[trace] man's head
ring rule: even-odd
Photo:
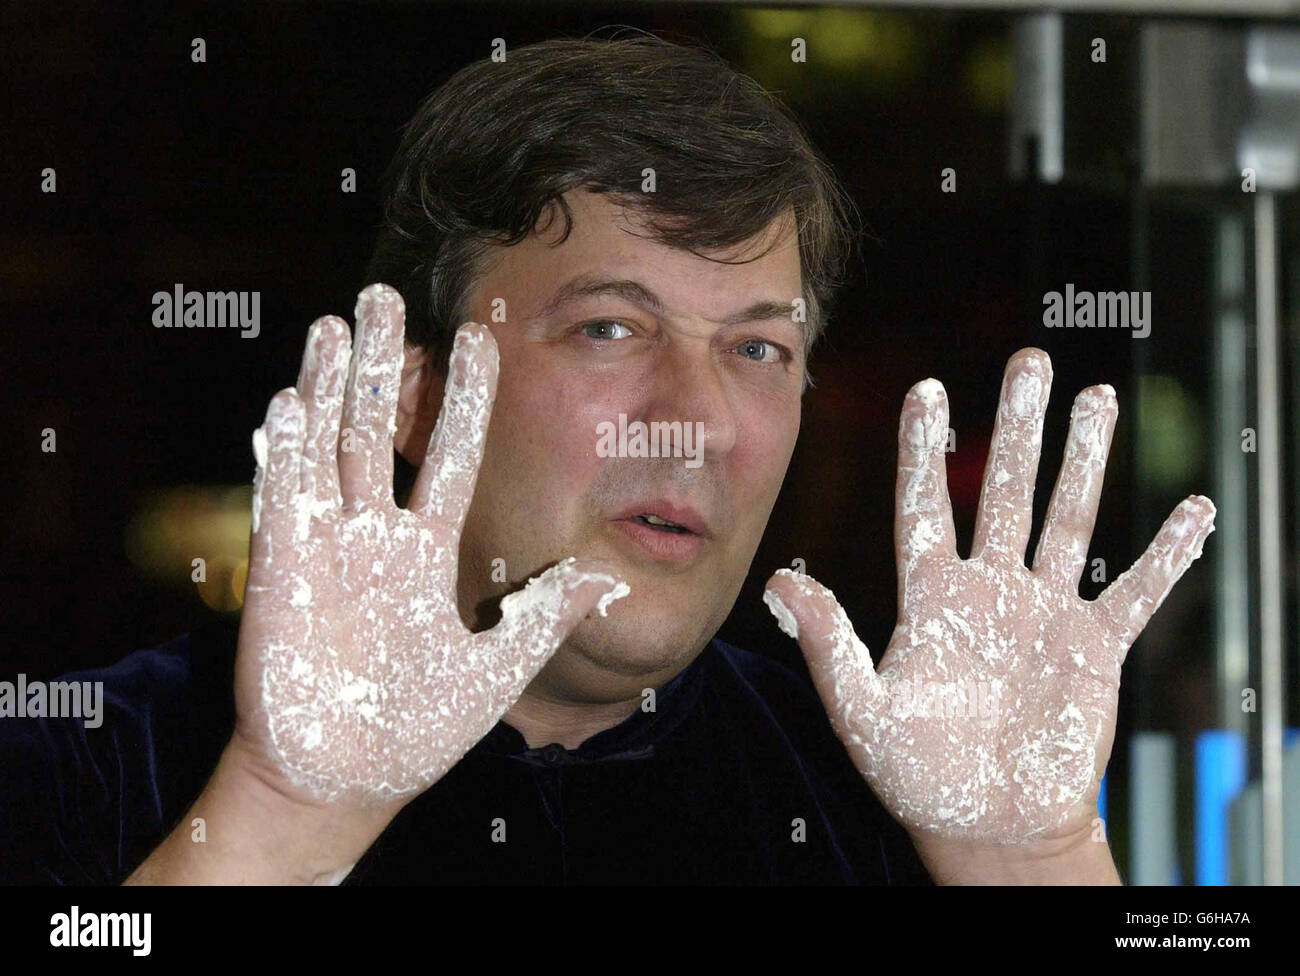
[[[474,626],[491,623],[495,599],[565,555],[601,556],[616,565],[633,591],[606,617],[586,620],[538,678],[548,694],[565,700],[619,701],[674,674],[699,651],[726,618],[741,587],[787,468],[798,430],[807,359],[850,241],[851,204],[788,114],[756,85],[710,54],[641,36],[626,40],[555,41],[511,51],[504,63],[481,61],[459,72],[416,112],[390,171],[386,221],[366,278],[398,286],[406,302],[408,348],[396,441],[405,458],[420,464],[437,413],[451,337],[463,320],[489,323],[500,350],[501,372],[485,456],[462,540],[459,591],[463,615]],[[601,425],[619,424],[676,423],[703,431],[703,465],[689,466],[683,457],[609,457],[597,449]],[[690,534],[649,524],[661,519],[686,525]]]

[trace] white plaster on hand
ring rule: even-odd
[[[357,353],[350,355],[346,324],[330,317],[313,325],[298,389],[281,391],[271,402],[264,427],[255,432],[254,530],[237,671],[237,704],[242,734],[258,744],[292,791],[312,801],[376,805],[411,797],[436,781],[496,723],[584,614],[628,593],[627,585],[592,561],[564,560],[501,601],[502,621],[492,630],[474,635],[462,625],[455,596],[460,531],[473,493],[497,378],[496,344],[484,326],[465,326],[457,335],[443,408],[407,510],[392,502],[392,435],[403,329],[402,299],[386,286],[370,286],[357,304]],[[340,422],[356,434],[356,452],[339,451]]]
[[[1014,356],[1008,368],[986,474],[971,559],[957,558],[942,443],[948,425],[946,394],[933,379],[916,385],[906,399],[900,425],[896,539],[900,584],[900,616],[878,672],[834,595],[808,576],[783,569],[771,578],[765,598],[784,632],[795,630],[832,723],[858,768],[893,815],[913,833],[999,843],[1019,843],[1088,826],[1094,816],[1097,788],[1113,739],[1121,666],[1130,645],[1212,532],[1214,505],[1197,495],[1180,504],[1141,559],[1095,602],[1077,596],[1116,412],[1114,390],[1102,385],[1082,392],[1074,405],[1070,438],[1032,571],[1024,565],[1042,426],[1052,372],[1046,354],[1033,349]]]

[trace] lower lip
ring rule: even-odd
[[[693,533],[684,532],[678,533],[659,530],[634,519],[622,519],[611,523],[632,541],[644,553],[656,559],[675,562],[686,562],[698,555],[703,543],[702,537]]]

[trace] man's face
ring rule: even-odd
[[[461,545],[459,597],[464,612],[477,619],[487,602],[569,555],[604,558],[613,564],[631,587],[629,596],[582,623],[537,679],[545,693],[570,701],[620,700],[679,671],[710,640],[735,603],[788,466],[800,423],[804,323],[793,321],[792,300],[801,296],[800,261],[791,218],[738,250],[711,256],[747,260],[782,233],[781,244],[750,263],[722,264],[650,240],[634,212],[601,195],[580,191],[566,195],[575,221],[567,241],[554,247],[564,223],[558,219],[516,246],[500,249],[475,290],[468,317],[489,324],[500,350],[500,377],[484,459]],[[602,423],[617,429],[621,413],[626,423],[677,422],[703,432],[702,464],[679,457],[608,457],[598,447]],[[645,514],[695,528],[689,534],[654,526]],[[495,299],[504,299],[506,322],[493,322]]]

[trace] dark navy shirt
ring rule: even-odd
[[[530,750],[518,731],[501,721],[444,777],[403,809],[353,870],[346,884],[820,883],[931,884],[905,832],[882,809],[838,742],[813,688],[773,660],[714,640],[692,663],[657,692],[654,712],[641,711],[571,750],[556,744]],[[0,883],[119,884],[179,822],[210,776],[233,729],[233,671],[237,626],[225,621],[70,679],[105,682],[103,724],[87,730],[80,719],[16,718],[0,722]]]

